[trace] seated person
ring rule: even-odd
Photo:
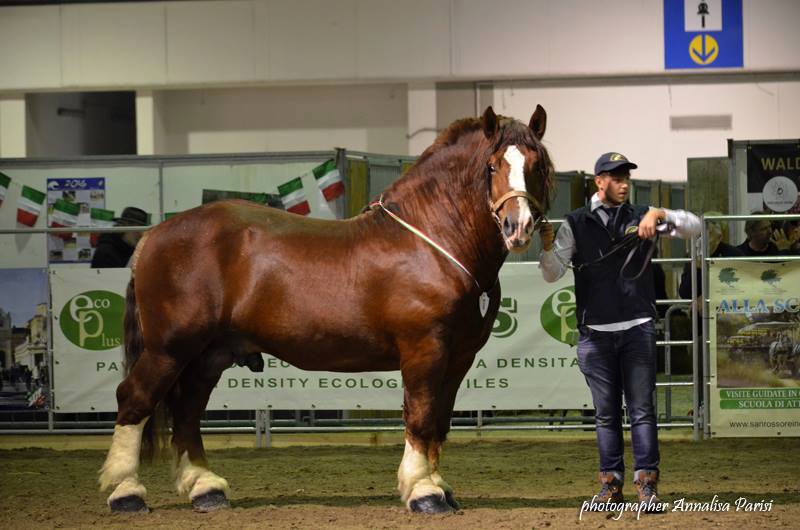
[[[728,244],[722,241],[724,239],[725,231],[718,221],[709,221],[707,224],[709,257],[734,257],[743,255],[742,251],[737,247]],[[686,263],[682,273],[678,291],[680,296],[685,299],[691,298],[691,278],[690,273],[691,267],[691,263]],[[698,258],[695,270],[696,286],[698,294],[700,294],[702,273],[702,260]],[[706,215],[723,215],[719,212],[707,212]]]
[[[745,232],[747,236],[746,240],[737,247],[741,251],[744,256],[771,256],[782,255],[776,245],[771,241],[772,233],[772,228],[770,220],[766,219],[748,219],[745,224]],[[754,212],[754,214],[762,214],[765,212]]]
[[[128,266],[129,260],[143,232],[128,232],[118,233],[104,233],[99,236],[91,264],[91,268],[120,268]],[[114,218],[115,226],[148,226],[148,215],[144,210],[134,207],[125,207],[120,218]]]

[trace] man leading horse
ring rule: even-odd
[[[688,238],[701,232],[701,221],[690,212],[629,204],[630,171],[638,166],[619,153],[609,152],[600,156],[595,165],[594,181],[598,190],[592,197],[590,203],[569,213],[554,240],[552,226],[544,225],[540,231],[543,247],[540,266],[545,280],[552,283],[564,275],[568,267],[573,268],[579,330],[578,363],[591,391],[595,410],[596,435],[600,460],[600,492],[594,500],[600,502],[621,502],[624,475],[622,417],[621,412],[623,394],[630,418],[634,465],[634,483],[639,501],[652,506],[660,506],[657,494],[660,458],[653,395],[656,377],[655,300],[651,263],[653,240],[663,223],[668,237]]]

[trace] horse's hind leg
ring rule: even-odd
[[[145,349],[117,390],[118,412],[111,446],[99,477],[101,491],[116,486],[107,501],[112,511],[130,512],[147,511],[144,499],[147,490],[138,479],[138,472],[143,430],[158,403],[164,396],[172,385],[179,371],[179,366],[175,359],[164,354],[156,355]],[[153,380],[155,373],[159,378]]]
[[[226,495],[229,490],[227,481],[209,470],[200,430],[200,420],[210,396],[224,369],[231,364],[229,360],[222,359],[224,366],[219,366],[219,358],[211,356],[209,351],[190,364],[181,375],[175,390],[170,397],[170,405],[173,415],[173,434],[172,443],[176,456],[176,487],[179,494],[188,494],[196,511],[207,512],[230,506]]]

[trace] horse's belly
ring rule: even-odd
[[[351,335],[341,333],[348,328],[339,328],[334,332],[325,332],[319,328],[313,329],[300,325],[286,328],[276,329],[265,328],[250,340],[262,351],[303,370],[344,372],[389,371],[399,369],[399,357],[388,344],[378,340],[376,336],[364,336],[363,329],[360,335]]]

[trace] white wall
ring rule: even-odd
[[[663,72],[663,2],[652,0],[297,0],[218,0],[214,1],[63,5],[0,8],[0,90],[155,88],[222,84],[381,81],[459,80],[549,78],[566,76],[659,74]],[[743,0],[745,72],[797,71],[800,67],[799,1],[793,0]]]
[[[663,71],[663,2],[651,0],[337,0],[216,0],[212,1],[97,4],[0,8],[0,97],[19,98],[19,92],[93,90],[125,87],[140,94],[140,128],[141,153],[170,154],[318,150],[340,146],[355,150],[408,154],[410,135],[427,122],[430,98],[409,98],[409,88],[437,81],[436,122],[440,129],[454,118],[481,111],[492,101],[499,111],[526,120],[537,102],[550,112],[548,139],[559,170],[590,169],[598,153],[616,148],[641,162],[640,177],[685,180],[687,157],[726,155],[726,138],[800,138],[800,31],[800,2],[793,0],[743,0],[744,68],[717,74]],[[669,118],[701,115],[730,116],[731,128],[671,130]],[[20,145],[12,126],[3,128],[0,145]],[[55,154],[39,145],[35,129],[27,153]],[[475,84],[485,87],[476,96]]]
[[[193,154],[197,153],[287,151],[330,149],[336,146],[379,153],[406,153],[408,149],[407,130],[407,92],[405,84],[294,87],[164,91],[161,106],[165,138],[165,154]]]
[[[495,111],[527,121],[538,102],[549,112],[545,142],[554,158],[557,170],[582,170],[592,172],[597,156],[608,151],[620,151],[639,165],[633,176],[641,179],[686,180],[687,157],[727,156],[727,139],[771,139],[800,137],[800,81],[740,82],[719,82],[692,83],[687,81],[671,83],[615,82],[599,85],[584,83],[534,84],[500,82],[495,89]],[[670,117],[731,116],[731,128],[672,130]]]

